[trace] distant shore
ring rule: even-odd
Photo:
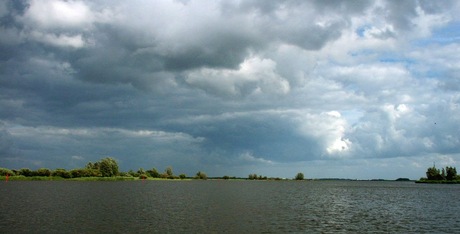
[[[151,177],[143,178],[127,176],[100,177],[89,177],[67,178],[63,178],[59,176],[30,176],[28,177],[20,175],[18,176],[8,176],[8,180],[6,176],[0,176],[0,181],[186,181],[195,180],[197,179],[192,177],[182,178],[153,178]],[[356,179],[334,178],[313,178],[311,179],[305,179],[302,181],[369,181],[378,182],[382,181],[389,182],[395,182],[402,181],[422,183],[439,183],[439,181],[434,181],[422,182],[406,179],[386,180],[388,179]],[[211,177],[206,180],[225,180],[236,181],[234,180],[243,181],[254,181],[247,178],[232,177],[232,178]],[[291,179],[270,178],[265,180],[256,180],[259,181],[296,181]],[[456,182],[460,183],[460,181]]]
[[[121,181],[152,180],[173,180],[174,179],[161,178],[149,178],[143,179],[136,177],[126,177],[122,176],[108,177],[90,177],[68,178],[64,178],[57,176],[48,176],[50,177],[42,176],[34,176],[30,177],[20,176],[8,176],[8,181]],[[0,180],[7,181],[6,176],[0,176]],[[183,180],[190,180],[192,179],[175,179],[174,180],[178,181]]]
[[[416,181],[415,182],[415,183],[419,183],[434,184],[460,184],[460,180],[418,180]]]

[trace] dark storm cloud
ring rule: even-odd
[[[204,116],[176,121],[175,125],[181,129],[194,135],[202,136],[205,140],[202,145],[209,151],[215,150],[216,145],[220,151],[231,152],[231,157],[238,157],[245,152],[255,152],[260,157],[281,162],[290,162],[314,159],[325,152],[320,152],[321,145],[314,140],[314,136],[304,135],[296,130],[298,123],[294,122],[288,118],[279,116],[275,111],[252,112],[235,113],[217,116]]]
[[[407,1],[173,1],[88,1],[28,0],[0,2],[0,157],[2,165],[38,167],[76,167],[105,156],[113,156],[120,161],[124,169],[155,166],[164,167],[172,165],[189,173],[207,169],[217,174],[225,166],[245,176],[251,169],[293,167],[298,171],[303,162],[357,159],[393,158],[396,163],[414,162],[413,170],[424,159],[454,160],[459,153],[458,122],[459,105],[455,72],[459,70],[456,39],[443,44],[433,42],[431,36],[437,28],[447,30],[458,22],[456,2]],[[422,48],[416,42],[423,39],[426,46]]]

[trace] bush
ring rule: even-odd
[[[72,174],[64,169],[60,168],[56,169],[56,170],[52,172],[52,176],[55,176],[65,178],[71,178],[72,176]]]
[[[8,175],[10,176],[14,176],[15,174],[12,170],[5,168],[0,168],[0,176],[4,176]]]
[[[173,170],[171,166],[169,166],[165,169],[165,173],[168,177],[169,178],[173,177]]]
[[[198,171],[195,178],[197,179],[201,179],[206,180],[207,179],[207,175],[203,172],[199,171],[199,173]]]
[[[49,177],[51,174],[51,170],[50,170],[46,168],[41,168],[37,170],[35,174],[38,176]]]
[[[22,168],[21,170],[20,168],[18,175],[22,175],[28,177],[33,176],[33,171],[32,171],[28,168]]]
[[[161,176],[159,172],[158,172],[156,168],[152,168],[151,170],[147,170],[147,172],[151,177],[155,178],[159,178]]]
[[[72,178],[89,177],[96,177],[101,176],[101,173],[97,170],[93,169],[82,168],[78,169],[74,169],[70,171],[70,173],[72,176]]]
[[[299,172],[296,176],[295,179],[296,180],[304,180],[304,174]]]

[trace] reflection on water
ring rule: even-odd
[[[406,182],[321,181],[145,181],[113,182],[11,181],[0,185],[1,200],[0,205],[0,230],[4,233],[60,233],[64,232],[85,233],[95,233],[108,232],[114,233],[181,232],[191,233],[204,232],[256,233],[265,232],[273,233],[294,232],[426,232],[460,232],[460,219],[457,214],[460,208],[460,185],[431,185]]]

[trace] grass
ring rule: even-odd
[[[29,177],[21,176],[9,176],[8,180],[11,181],[53,181],[62,180],[66,180],[65,178],[59,177],[54,177],[36,176]],[[0,176],[0,180],[6,181],[6,176]]]

